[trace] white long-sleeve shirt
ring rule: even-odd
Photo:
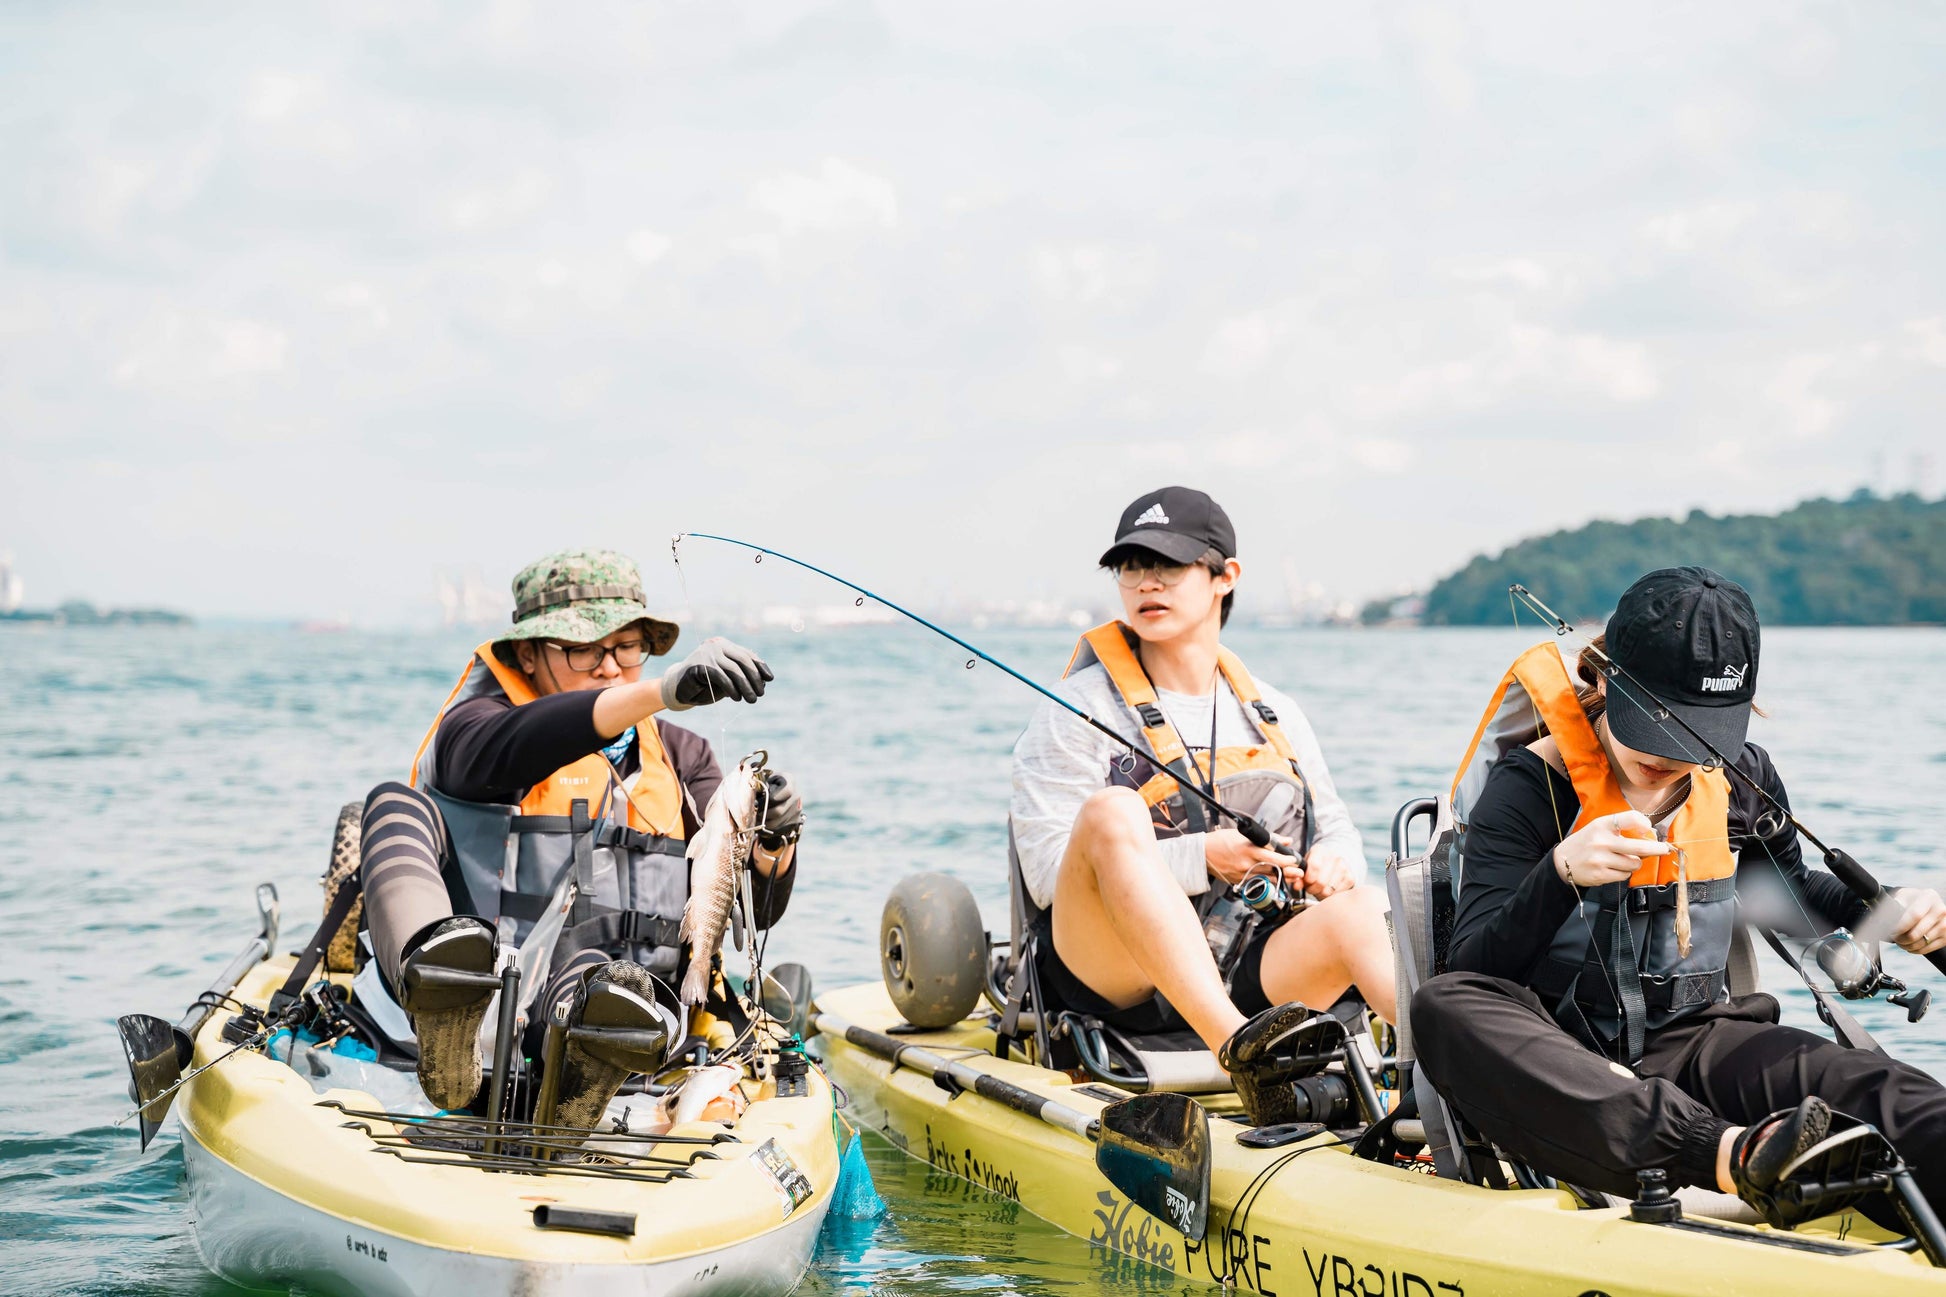
[[[1026,886],[1038,906],[1052,903],[1057,874],[1078,812],[1088,796],[1108,785],[1109,765],[1126,751],[1071,713],[1044,701],[1015,745],[1011,805],[1012,828]],[[1300,708],[1288,696],[1257,681],[1258,687],[1289,739],[1313,799],[1314,847],[1342,856],[1362,882],[1368,867],[1361,837],[1333,783],[1314,732]],[[1261,743],[1260,733],[1227,684],[1221,682],[1213,693],[1197,696],[1157,689],[1160,706],[1190,750],[1203,751],[1209,739],[1213,709],[1221,699],[1216,738],[1219,748]],[[1054,691],[1147,750],[1139,729],[1100,664],[1092,664],[1054,685]],[[1158,841],[1164,860],[1187,895],[1200,895],[1210,886],[1204,855],[1204,833],[1188,833]]]

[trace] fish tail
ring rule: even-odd
[[[707,957],[699,958],[692,956],[692,962],[685,976],[681,991],[681,1000],[685,1005],[694,1006],[703,1004],[707,998],[707,993],[710,965]]]

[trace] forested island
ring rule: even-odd
[[[1437,583],[1425,596],[1424,624],[1505,625],[1510,621],[1508,585],[1525,584],[1570,621],[1606,618],[1625,587],[1648,570],[1695,563],[1718,570],[1748,588],[1766,625],[1888,625],[1946,622],[1946,500],[1927,500],[1911,493],[1884,498],[1862,491],[1843,501],[1812,499],[1778,515],[1713,516],[1694,510],[1686,518],[1651,518],[1628,523],[1597,522],[1520,542],[1495,557],[1481,556]]]

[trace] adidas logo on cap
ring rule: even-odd
[[[1131,526],[1156,525],[1167,525],[1170,521],[1161,504],[1157,502],[1149,507],[1146,511],[1134,520]]]

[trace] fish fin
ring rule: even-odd
[[[681,998],[684,1004],[694,1006],[703,1004],[707,998],[707,993],[710,965],[708,960],[692,959],[691,965],[685,976],[681,991]]]

